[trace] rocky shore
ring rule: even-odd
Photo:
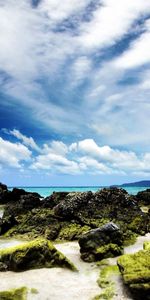
[[[42,198],[38,193],[30,193],[23,190],[15,188],[10,192],[5,184],[0,184],[0,205],[3,205],[4,212],[0,222],[0,232],[1,238],[14,239],[20,239],[25,241],[24,245],[20,245],[10,248],[0,250],[0,271],[2,272],[11,270],[15,272],[33,269],[59,267],[66,267],[75,272],[76,266],[63,254],[57,250],[57,243],[72,241],[78,241],[80,249],[80,258],[87,263],[97,263],[100,267],[105,258],[117,257],[118,264],[113,270],[121,273],[123,281],[131,293],[131,299],[149,299],[150,289],[150,250],[148,242],[144,245],[144,249],[134,254],[124,254],[124,247],[135,243],[137,237],[146,235],[150,230],[150,189],[139,193],[135,196],[131,196],[123,189],[114,187],[100,190],[95,193],[90,192],[83,192],[69,193],[65,192],[53,193],[50,197]],[[105,293],[99,295],[94,299],[113,299],[114,294],[108,291],[114,290],[109,284],[105,288]],[[17,300],[16,296],[7,296],[4,291],[0,293],[0,299],[13,299]],[[29,299],[25,290],[23,287],[23,295],[18,299]],[[14,295],[19,292],[13,291]],[[73,298],[68,299],[73,300]]]

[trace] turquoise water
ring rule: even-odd
[[[74,192],[72,191],[78,192],[76,191],[81,192],[90,191],[95,192],[100,189],[105,188],[100,186],[98,187],[88,186],[90,187],[20,187],[18,188],[22,188],[29,192],[36,192],[40,194],[41,196],[46,197],[50,195],[55,191],[56,192],[64,191],[69,192]],[[145,190],[149,187],[123,187],[129,194],[135,195],[140,191]],[[10,190],[12,189],[11,187]]]

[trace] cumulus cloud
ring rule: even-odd
[[[21,168],[23,162],[25,162],[30,161],[32,152],[25,146],[19,143],[12,143],[8,141],[3,139],[0,136],[0,164],[1,164],[7,167]]]
[[[32,153],[25,145],[17,142],[13,143],[5,139],[0,138],[0,164],[6,167],[16,168],[21,170],[24,168],[28,174],[40,171],[47,172],[52,175],[66,174],[69,175],[96,175],[100,174],[107,175],[111,175],[115,174],[120,175],[130,175],[145,174],[144,176],[150,176],[150,153],[146,152],[141,154],[132,151],[122,150],[105,145],[98,144],[92,139],[87,139],[76,141],[71,144],[66,144],[61,141],[55,140],[43,145],[40,149],[40,154],[38,150]],[[27,140],[29,146],[33,149],[35,145],[29,143],[32,139]],[[16,134],[14,138],[18,139],[18,134]],[[24,137],[23,133],[20,138]],[[21,142],[25,142],[23,138]],[[35,147],[38,147],[37,143]]]

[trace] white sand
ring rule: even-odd
[[[35,288],[38,290],[38,294],[33,294],[29,292],[28,296],[28,300],[90,300],[96,295],[101,293],[101,290],[98,286],[96,281],[97,281],[100,269],[95,264],[91,263],[86,263],[81,260],[79,252],[79,247],[77,242],[66,242],[68,243],[56,244],[57,249],[65,254],[76,265],[80,272],[73,272],[66,269],[58,268],[46,269],[46,268],[18,273],[12,272],[0,272],[0,290],[6,290],[23,286],[27,286],[29,288]],[[115,282],[115,293],[114,300],[131,300],[131,297],[125,288],[122,283],[121,275],[113,275],[111,280]],[[147,234],[146,236],[138,238],[136,244],[125,248],[125,253],[133,253],[143,248],[143,242],[150,239],[150,234]],[[19,241],[11,240],[4,240],[0,239],[0,247],[6,247],[20,243]],[[112,258],[108,260],[110,264],[115,264],[117,259],[118,258]]]
[[[6,290],[17,287],[26,286],[29,288],[35,288],[38,290],[38,294],[28,294],[28,300],[33,300],[31,299],[40,300],[78,300],[76,299],[85,300],[90,300],[96,295],[100,293],[100,288],[98,287],[97,280],[99,273],[99,268],[93,264],[89,264],[85,263],[80,260],[79,249],[78,243],[75,242],[71,243],[65,243],[57,245],[58,250],[62,251],[69,258],[76,264],[77,268],[79,268],[79,272],[75,272],[65,269],[61,268],[57,268],[47,269],[46,268],[18,273],[12,272],[0,272],[0,290]],[[12,241],[13,245],[18,243],[18,241]],[[4,245],[4,239],[3,241],[3,247]],[[6,242],[8,246],[8,241],[6,241]]]

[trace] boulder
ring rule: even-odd
[[[81,258],[86,261],[91,261],[100,260],[107,257],[111,257],[116,256],[122,253],[122,233],[117,225],[111,222],[110,222],[99,228],[91,230],[81,236],[79,240]]]
[[[78,218],[79,214],[81,213],[83,208],[87,206],[88,201],[92,199],[93,197],[93,193],[89,191],[90,192],[85,192],[83,193],[79,192],[73,193],[69,193],[64,200],[60,202],[57,206],[54,207],[54,210],[55,214],[64,218],[67,220],[72,220],[70,219]]]
[[[18,223],[14,216],[12,215],[8,215],[8,216],[1,219],[0,220],[0,235],[4,234],[10,229],[14,226],[18,224]]]
[[[45,268],[58,267],[64,267],[68,268],[72,270],[76,270],[75,266],[60,252],[56,249],[50,241],[43,239],[36,239],[33,241],[27,242],[23,244],[13,247],[11,247],[7,249],[0,250],[0,263],[2,263],[5,267],[5,271],[22,271],[26,270],[47,267]],[[3,267],[0,271],[4,271]],[[6,268],[7,265],[7,270]]]
[[[31,196],[31,194],[36,197],[38,198],[42,198],[38,193],[34,193],[28,192],[23,189],[13,188],[13,190],[11,191],[9,191],[6,185],[0,183],[0,204],[5,204],[13,202],[18,202],[20,200],[21,196],[30,194]]]
[[[53,208],[66,198],[66,196],[70,193],[66,192],[53,192],[53,194],[48,197],[46,197],[46,198],[42,200],[42,207],[45,208],[51,208],[51,209]]]
[[[142,191],[137,193],[136,197],[139,204],[139,205],[143,205],[147,206],[150,205],[150,189],[146,189],[148,190]]]
[[[41,201],[37,194],[31,193],[26,193],[28,194],[20,195],[20,199],[19,197],[18,201],[7,203],[4,210],[4,217],[6,216],[13,215],[15,217],[21,214],[24,214],[28,212],[34,208],[37,208],[41,206]]]
[[[124,283],[128,286],[131,292],[132,292],[135,299],[142,300],[140,299],[149,300],[150,298],[150,251],[149,249],[147,250],[142,250],[134,254],[128,254],[121,256],[118,260],[118,264],[120,271],[122,274]]]

